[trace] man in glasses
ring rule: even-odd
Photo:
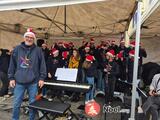
[[[35,33],[33,32],[31,28],[30,27],[24,35],[24,41],[13,50],[13,53],[11,57],[8,73],[8,77],[10,81],[10,87],[14,88],[14,94],[13,109],[13,113],[12,120],[19,120],[20,107],[23,100],[24,94],[26,90],[29,96],[29,103],[31,103],[35,101],[36,96],[38,89],[38,85],[41,89],[42,88],[44,84],[44,80],[46,76],[46,66],[44,56],[41,48],[37,47],[34,43],[34,42],[36,39]],[[29,116],[29,120],[33,120],[35,119],[35,115],[34,111],[30,110]]]

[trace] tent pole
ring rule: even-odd
[[[125,46],[128,47],[129,47],[129,44],[130,40],[128,35],[128,31],[125,31]]]
[[[64,33],[67,33],[66,28],[66,16],[67,18],[66,13],[67,15],[66,5],[64,7]]]
[[[55,25],[61,30],[64,32],[62,28],[58,25],[51,19],[42,11],[38,8],[35,9],[38,10],[46,19],[50,21]]]
[[[141,21],[141,4],[142,6],[141,0],[138,0],[137,14],[136,21],[136,41],[135,52],[134,63],[133,76],[133,80],[132,93],[132,97],[131,110],[131,114],[129,120],[135,120],[135,114],[136,98],[136,93],[137,81],[138,69],[139,49],[140,37]]]
[[[33,16],[38,17],[42,19],[50,21],[55,24],[58,25],[58,24],[63,25],[64,25],[64,24],[58,21],[53,20],[53,22],[49,17],[49,19],[43,16],[38,15],[27,11],[22,11],[16,10],[19,12],[25,13]],[[74,31],[67,25],[66,26],[70,31]],[[62,28],[61,30],[64,32],[64,30]]]

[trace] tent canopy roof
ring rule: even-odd
[[[159,23],[160,19],[160,7],[158,7],[151,15],[144,23],[142,26],[142,36],[145,37],[160,37],[160,21]]]
[[[39,37],[44,38],[50,36],[78,36],[87,37],[113,35],[118,34],[125,31],[127,25],[129,21],[130,17],[135,5],[135,0],[109,0],[111,1],[107,1],[91,3],[84,4],[70,5],[66,6],[66,26],[65,23],[65,7],[63,6],[52,7],[44,8],[28,9],[9,11],[0,12],[0,30],[12,32],[16,32],[22,34],[23,34],[28,27],[32,27]],[[66,27],[66,32],[65,29],[65,25]]]

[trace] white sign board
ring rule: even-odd
[[[57,68],[55,75],[57,78],[57,80],[64,81],[72,82],[76,82],[77,77],[78,69],[63,68]]]

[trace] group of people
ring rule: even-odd
[[[117,45],[115,40],[107,41],[101,41],[100,45],[96,46],[95,40],[92,37],[89,41],[85,41],[85,40],[82,41],[82,45],[80,47],[76,48],[72,42],[66,43],[67,42],[62,42],[54,43],[51,48],[51,49],[48,48],[46,43],[42,43],[42,50],[44,54],[47,68],[48,78],[50,78],[54,80],[56,80],[55,73],[57,68],[63,67],[68,68],[76,68],[78,69],[78,73],[77,82],[84,82],[93,85],[92,90],[89,91],[86,95],[86,102],[94,100],[94,95],[99,93],[103,94],[107,94],[108,97],[107,100],[109,103],[113,101],[113,95],[115,87],[116,81],[118,79],[120,79],[132,83],[133,75],[134,53],[135,55],[134,47],[135,49],[135,41],[131,42],[129,47],[125,47],[125,41],[121,40],[119,45]],[[140,47],[142,46],[140,43],[139,64],[139,72],[138,76],[140,77],[142,64],[143,62],[143,57],[147,57],[147,54],[144,48]]]
[[[32,29],[28,29],[24,36],[24,40],[21,44],[14,48],[10,58],[10,62],[8,72],[8,78],[10,81],[10,85],[14,90],[14,99],[13,106],[14,104],[13,115],[12,120],[18,120],[19,118],[20,105],[22,103],[25,90],[27,90],[29,94],[29,101],[30,103],[34,101],[38,90],[38,86],[42,88],[45,80],[48,79],[52,80],[56,80],[55,73],[57,68],[74,68],[78,69],[77,82],[82,83],[87,83],[92,85],[92,89],[86,93],[85,98],[85,103],[87,103],[94,100],[95,93],[99,93],[106,94],[107,98],[107,103],[111,103],[113,100],[115,85],[117,79],[125,80],[132,84],[133,70],[135,41],[131,42],[129,47],[125,47],[125,41],[123,40],[119,41],[120,45],[117,45],[115,40],[102,41],[97,47],[95,41],[92,37],[88,42],[83,39],[81,47],[76,48],[72,42],[67,43],[62,42],[54,43],[49,50],[49,48],[46,43],[41,44],[39,48],[34,44],[36,37]],[[143,64],[143,57],[148,57],[144,48],[140,47],[139,60],[139,77],[140,77],[142,62]],[[30,120],[34,120],[35,115],[33,110],[31,110],[30,115]]]

